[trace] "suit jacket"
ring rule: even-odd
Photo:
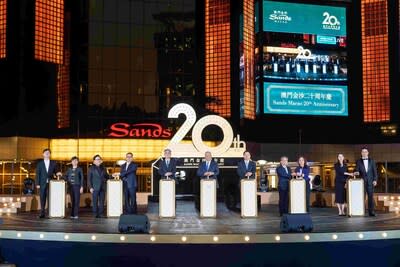
[[[209,178],[217,178],[218,174],[219,176],[219,171],[218,164],[213,160],[211,160],[208,170],[207,168],[206,161],[201,162],[199,165],[197,172],[197,176],[201,177],[205,177],[204,174],[204,173],[209,172],[214,172],[214,176]]]
[[[54,178],[54,176],[58,171],[57,165],[55,161],[51,160],[50,159],[49,168],[47,172],[46,167],[43,159],[39,161],[36,167],[36,185],[41,185],[39,186],[44,187],[50,180]]]
[[[248,172],[252,172],[252,175],[249,177],[251,178],[255,178],[256,168],[256,164],[255,162],[250,160],[248,164],[247,168],[244,160],[242,160],[238,162],[237,169],[237,173],[240,179],[241,178],[245,178],[245,174]]]
[[[310,180],[309,173],[310,175],[310,170],[311,170],[309,166],[307,165],[306,165],[302,168],[299,166],[298,165],[295,169],[295,173],[301,172],[300,171],[300,169],[303,175],[304,173],[304,175],[303,179],[304,178],[306,182],[309,182]]]
[[[175,178],[176,168],[177,163],[176,159],[172,158],[170,158],[169,165],[167,166],[165,159],[161,160],[161,163],[160,161],[158,172],[162,179],[163,178],[165,177],[165,173],[170,172],[172,172],[172,177],[170,178]]]
[[[375,181],[377,181],[378,176],[377,173],[377,169],[376,164],[374,160],[370,158],[368,158],[368,170],[366,170],[362,159],[361,158],[357,160],[356,165],[355,171],[360,173],[360,175],[364,180],[367,184],[367,185],[372,186],[372,182]]]
[[[126,164],[128,163],[123,163],[125,164],[121,165],[120,176],[124,182],[126,182],[128,188],[133,188],[137,187],[137,178],[136,174],[137,168],[137,164],[136,164],[132,162],[128,165],[128,169],[126,169]]]
[[[287,173],[284,167],[280,164],[276,169],[276,172],[278,176],[278,189],[281,190],[285,190],[285,191],[289,189],[289,182],[292,177],[291,172],[291,170],[289,166],[285,166],[287,167]]]
[[[98,191],[102,189],[105,189],[105,184],[106,180],[110,178],[106,170],[103,165],[100,165],[97,169],[95,165],[91,165],[89,169],[88,176],[88,188],[92,188],[96,191]]]
[[[67,171],[64,176],[64,179],[71,184],[83,186],[83,181],[84,177],[83,176],[83,172],[81,167],[77,167],[75,170],[75,174],[76,175],[72,176],[74,172],[72,167],[71,167],[67,169]]]

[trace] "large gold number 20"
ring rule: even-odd
[[[193,149],[193,145],[198,152],[203,153],[209,151],[214,154],[218,155],[222,154],[229,149],[232,143],[233,139],[233,131],[231,126],[227,120],[222,117],[215,115],[208,115],[202,118],[196,122],[196,112],[190,105],[186,104],[177,104],[171,108],[168,114],[168,118],[178,118],[179,114],[183,114],[187,117],[185,121],[180,128],[173,137],[170,142],[168,146],[169,147],[179,144],[179,145],[181,148],[183,144],[180,143],[193,126],[192,136],[192,140],[193,144],[184,144],[189,150]],[[202,139],[202,133],[205,128],[210,125],[214,125],[219,126],[223,133],[223,139],[221,143],[217,146],[213,147],[206,145]]]

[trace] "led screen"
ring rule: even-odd
[[[347,87],[347,50],[346,27],[346,7],[338,7],[281,2],[263,0],[263,68],[258,70],[257,77],[263,77],[264,83],[264,114],[287,114],[348,116]],[[303,105],[299,105],[300,99],[288,99],[283,96],[302,96]]]

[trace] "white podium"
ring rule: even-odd
[[[258,215],[257,198],[257,186],[256,179],[249,179],[243,178],[245,179],[241,179],[240,185],[241,189],[241,216],[242,218],[249,217],[257,217]]]
[[[123,184],[121,180],[113,179],[111,179],[107,181],[107,217],[119,217],[123,212]]]
[[[290,182],[290,202],[289,213],[293,214],[306,213],[307,213],[306,206],[306,183],[304,179],[291,179]]]
[[[176,216],[175,201],[175,180],[173,179],[160,179],[159,184],[159,217],[162,218],[173,218]]]
[[[364,216],[365,212],[365,205],[364,198],[365,200],[364,185],[364,180],[362,179],[349,179],[347,182],[347,192],[348,212],[347,210],[348,216]]]
[[[61,218],[65,217],[65,196],[66,182],[63,180],[50,180],[49,185],[49,217],[52,218]]]
[[[214,179],[201,179],[200,184],[200,217],[203,218],[215,218],[216,216],[216,180]]]

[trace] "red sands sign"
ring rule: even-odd
[[[133,124],[118,122],[120,123],[115,123],[110,126],[111,133],[107,135],[110,137],[122,138],[124,137],[143,138],[171,138],[172,134],[171,130],[165,128],[159,124],[153,123],[143,123]]]

